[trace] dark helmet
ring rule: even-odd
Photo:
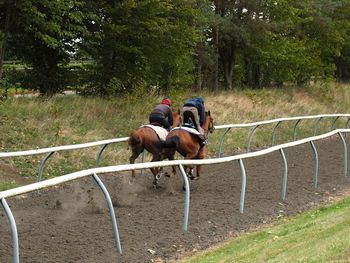
[[[168,98],[164,98],[161,103],[161,104],[165,104],[169,106],[173,105],[172,104],[171,100]]]
[[[196,98],[197,102],[198,102],[202,104],[204,104],[204,99],[202,97],[198,97]]]

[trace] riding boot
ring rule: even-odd
[[[200,134],[199,137],[201,141],[201,145],[206,145],[208,141],[208,136],[204,134]]]

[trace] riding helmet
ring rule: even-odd
[[[161,103],[161,104],[165,104],[169,106],[173,105],[172,104],[171,100],[168,98],[164,98]]]

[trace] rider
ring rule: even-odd
[[[149,117],[149,120],[150,124],[160,126],[168,130],[169,131],[170,130],[172,125],[173,125],[173,116],[171,107],[172,103],[170,99],[166,97],[161,101],[161,104],[157,105],[151,113]]]
[[[200,133],[199,137],[203,142],[203,144],[205,144],[207,139],[207,137],[204,132],[203,128],[201,127],[204,123],[205,115],[205,110],[204,101],[202,97],[198,97],[196,98],[192,98],[187,100],[184,105],[182,109],[181,114],[182,125],[187,126],[192,126]],[[194,120],[190,116],[189,112],[191,112],[193,116]]]

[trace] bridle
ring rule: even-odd
[[[215,129],[214,122],[213,124],[213,119],[210,115],[210,120],[209,129],[208,129],[210,133],[213,133]]]
[[[210,111],[208,111],[207,113],[206,111],[206,116],[209,117],[209,122],[208,131],[211,133],[213,133],[215,129],[214,122],[213,124],[213,119],[210,114]]]

